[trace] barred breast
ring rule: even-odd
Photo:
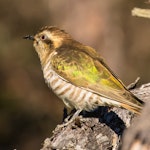
[[[52,68],[50,64],[50,62],[48,62],[43,69],[43,72],[45,80],[48,85],[52,90],[59,98],[63,100],[63,101],[67,107],[72,108],[89,111],[94,109],[99,106],[115,105],[119,107],[120,103],[116,101],[100,96],[92,92],[87,90],[80,87],[78,87],[67,81],[57,74]]]
[[[81,88],[74,85],[70,83],[64,79],[59,76],[51,67],[50,63],[47,63],[45,67],[43,68],[43,72],[45,80],[48,85],[57,96],[61,99],[62,99],[66,106],[72,108],[83,110],[88,110],[86,111],[92,110],[98,106],[103,104],[101,104],[100,96],[98,96],[98,95]]]

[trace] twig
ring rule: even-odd
[[[141,17],[150,18],[150,9],[144,9],[138,8],[134,8],[132,11],[132,16],[136,16]]]

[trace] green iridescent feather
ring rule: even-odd
[[[126,90],[125,86],[122,83],[114,74],[110,69],[104,62],[102,58],[97,54],[95,50],[90,47],[86,46],[80,46],[80,43],[76,43],[76,44],[75,48],[73,44],[70,45],[72,46],[65,46],[65,45],[56,50],[57,54],[53,56],[54,57],[50,60],[54,70],[65,80],[79,87],[81,87],[92,92],[109,99],[113,100],[129,105],[133,106],[133,107],[138,105],[140,109],[142,105],[138,100],[133,94]]]

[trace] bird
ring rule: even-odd
[[[28,35],[23,38],[33,40],[33,45],[39,57],[45,81],[50,89],[61,99],[68,108],[72,109],[76,109],[76,116],[82,111],[86,111],[90,112],[100,106],[119,107],[130,111],[136,114],[140,114],[144,104],[144,102],[139,99],[127,89],[120,79],[116,76],[98,52],[93,48],[89,46],[83,44],[77,41],[69,34],[65,31],[55,26],[45,26],[40,29],[35,35]]]

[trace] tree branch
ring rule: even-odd
[[[104,150],[110,150],[108,149],[118,150],[120,146],[121,147],[123,131],[131,125],[134,119],[135,118],[139,118],[127,110],[119,108],[113,107],[115,108],[110,109],[107,107],[100,107],[100,108],[94,111],[95,112],[87,113],[87,112],[82,114],[82,117],[77,118],[66,126],[61,125],[57,125],[57,126],[53,132],[53,136],[51,138],[47,138],[44,142],[42,150],[66,149],[69,150],[79,149],[84,150],[93,150],[97,149]],[[150,83],[143,85],[139,88],[132,90],[132,91],[137,97],[146,102],[150,97]],[[134,127],[138,126],[134,123]],[[144,125],[144,122],[140,122],[143,123]]]
[[[147,18],[150,18],[150,9],[144,9],[138,8],[134,8],[132,11],[132,15],[135,16]]]

